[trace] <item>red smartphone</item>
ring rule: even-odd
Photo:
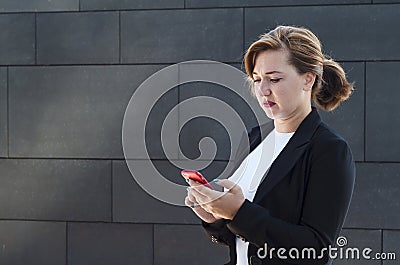
[[[190,179],[198,182],[206,186],[211,189],[213,189],[213,188],[209,183],[203,176],[200,172],[192,170],[183,170],[182,169],[181,174],[185,179]]]

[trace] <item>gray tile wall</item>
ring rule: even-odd
[[[245,40],[247,44],[256,39],[259,34],[267,29],[272,29],[278,24],[287,24],[300,25],[313,29],[313,31],[320,39],[323,45],[326,53],[339,60],[352,61],[379,60],[400,60],[400,54],[396,47],[400,44],[400,40],[397,36],[396,29],[400,19],[397,15],[400,11],[400,5],[358,5],[334,6],[315,6],[260,8],[245,8]],[[328,30],[327,25],[331,25]]]
[[[16,1],[12,0],[1,0],[0,12],[4,13],[9,12],[43,12],[66,11],[79,11],[79,0],[50,0],[52,1],[46,0],[20,0]]]
[[[134,179],[125,162],[122,141],[122,125],[127,105],[132,95],[148,77],[170,64],[188,60],[212,60],[228,63],[242,70],[242,57],[247,47],[260,34],[280,24],[294,24],[311,28],[321,39],[325,52],[342,63],[350,80],[355,82],[355,91],[352,97],[332,113],[322,113],[322,118],[349,142],[357,163],[357,176],[354,195],[341,235],[347,238],[349,247],[369,247],[375,252],[394,252],[398,260],[335,260],[334,264],[397,264],[400,257],[400,139],[400,117],[398,109],[400,58],[400,36],[398,32],[400,0],[285,0],[281,1],[203,0],[51,0],[0,0],[0,264],[59,264],[63,265],[90,264],[222,264],[228,260],[228,249],[212,243],[204,234],[197,218],[190,209],[161,202],[146,193]],[[239,112],[247,128],[256,123],[255,117],[236,95],[215,84],[193,83],[178,85],[182,72],[174,71],[159,84],[151,84],[148,89],[156,89],[165,84],[177,85],[151,105],[149,113],[136,113],[137,117],[148,117],[147,125],[133,120],[133,128],[137,129],[128,139],[135,139],[130,158],[136,168],[145,167],[145,159],[151,158],[155,167],[170,181],[184,185],[176,165],[206,165],[211,157],[193,163],[183,160],[184,156],[195,160],[201,153],[199,142],[204,136],[212,136],[217,146],[216,160],[202,171],[211,180],[229,166],[230,150],[234,150],[235,144],[226,140],[227,133],[221,125],[211,119],[199,118],[178,129],[187,106],[172,111],[175,106],[192,97],[209,96],[223,100]],[[169,112],[171,125],[166,129],[163,144],[170,149],[168,159],[161,146],[160,134],[162,125]],[[141,149],[140,135],[145,127],[147,152]],[[148,102],[143,100],[136,103],[142,111]],[[197,244],[197,252],[186,251],[191,244]]]
[[[161,0],[154,0],[150,1],[146,0],[137,0],[133,1],[129,0],[122,0],[118,1],[108,0],[80,0],[80,10],[123,10],[127,9],[131,10],[136,9],[159,9],[180,8],[184,8],[185,3],[183,2],[186,0],[167,0],[169,1]]]
[[[110,161],[102,160],[81,160],[11,159],[2,159],[0,162],[0,172],[2,172],[0,180],[0,197],[2,202],[0,206],[0,219],[41,220],[76,221],[111,221],[111,165]]]
[[[110,64],[119,62],[119,14],[116,12],[97,12],[95,13],[55,13],[37,14],[36,24],[37,30],[36,40],[37,44],[37,64]]]
[[[210,264],[225,264],[229,259],[228,249],[222,246],[218,246],[211,242],[207,236],[203,233],[200,225],[188,225],[184,226],[180,225],[175,225],[159,224],[154,226],[154,246],[155,250],[154,257],[154,264],[164,265],[175,264],[191,264],[195,265]],[[196,245],[196,248],[191,246]]]
[[[367,75],[366,81],[368,85],[366,89],[367,96],[366,100],[366,104],[372,108],[366,108],[366,161],[400,161],[400,155],[399,148],[400,144],[399,136],[400,128],[396,124],[400,124],[399,105],[395,103],[398,101],[394,100],[399,93],[398,84],[400,77],[396,74],[400,68],[400,63],[396,62],[368,62],[366,67]]]
[[[77,66],[37,67],[9,67],[9,120],[10,132],[9,143],[11,157],[72,158],[123,158],[121,139],[122,122],[126,107],[132,94],[139,85],[150,75],[162,67],[157,65],[137,65],[123,66],[119,65],[97,66]],[[176,91],[169,100],[164,100],[163,105],[167,104],[176,105],[177,100]],[[138,153],[133,158],[144,158],[146,155]]]
[[[2,246],[2,250],[0,253],[0,257],[2,264],[30,264],[34,265],[47,264],[66,264],[66,223],[64,222],[21,221],[17,220],[10,221],[5,220],[0,220],[0,241]]]
[[[1,108],[0,115],[0,157],[7,157],[8,153],[8,145],[7,141],[8,137],[8,126],[7,122],[8,120],[8,116],[7,112],[8,108],[7,91],[8,91],[7,84],[7,71],[8,71],[6,67],[0,67],[0,110]]]
[[[0,26],[2,30],[0,32],[0,65],[16,65],[23,64],[28,65],[35,64],[36,39],[35,38],[35,14],[16,14],[0,14]]]
[[[217,7],[250,7],[261,6],[259,7],[268,6],[291,6],[314,5],[329,5],[352,4],[356,4],[371,3],[371,0],[250,0],[246,1],[240,0],[222,0],[218,1],[208,0],[186,0],[186,8],[194,8]]]
[[[150,224],[123,224],[101,223],[70,223],[67,228],[68,230],[68,264],[86,265],[87,264],[114,264],[118,265],[129,264],[139,264],[148,265],[153,264],[153,226]]]
[[[219,9],[199,10],[185,9],[183,10],[160,10],[138,11],[129,11],[121,13],[121,62],[126,63],[173,63],[188,60],[204,60],[204,59],[227,62],[241,62],[243,35],[243,13],[241,9]]]

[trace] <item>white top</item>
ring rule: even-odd
[[[238,168],[229,179],[239,185],[243,192],[245,198],[252,202],[258,187],[265,173],[269,170],[270,166],[286,145],[294,133],[281,133],[273,129],[263,141],[246,157]],[[239,238],[236,238],[237,265],[248,265],[247,255],[248,249],[248,243]]]

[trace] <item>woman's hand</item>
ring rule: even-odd
[[[232,220],[241,206],[245,200],[241,188],[233,182],[224,178],[223,180],[217,180],[216,184],[223,187],[228,190],[225,192],[221,192],[214,190],[212,190],[194,181],[190,180],[189,183],[191,187],[188,192],[188,197],[190,202],[198,202],[194,209],[198,208],[198,206],[208,213],[215,217],[217,220],[222,218]]]
[[[190,196],[188,191],[188,195],[185,199],[185,205],[192,208],[192,209],[196,214],[199,218],[208,223],[212,223],[218,220],[215,216],[210,213],[206,211],[197,203],[195,198],[191,195]]]

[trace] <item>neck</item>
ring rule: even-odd
[[[283,119],[275,119],[274,122],[275,129],[277,132],[286,133],[295,132],[299,126],[300,124],[308,114],[312,111],[311,106],[307,106],[309,107],[304,108],[300,111],[298,111],[294,112],[291,116]]]

